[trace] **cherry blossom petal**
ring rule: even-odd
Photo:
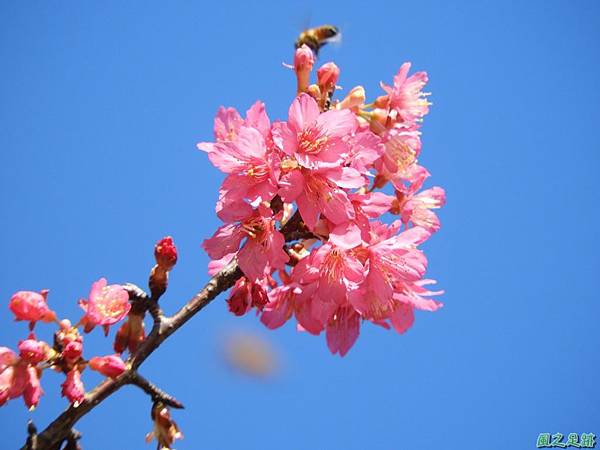
[[[359,335],[360,320],[358,314],[350,308],[339,309],[327,325],[326,330],[326,338],[329,349],[334,354],[339,353],[342,357],[346,355],[357,339]]]
[[[288,125],[293,133],[299,133],[318,118],[320,113],[319,108],[315,100],[309,94],[302,93],[293,101],[289,109],[288,116]]]
[[[221,259],[226,255],[237,251],[244,236],[238,224],[228,224],[219,228],[211,238],[205,240],[202,245],[205,250],[212,259]]]

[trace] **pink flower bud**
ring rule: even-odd
[[[93,284],[89,296],[88,301],[80,301],[80,307],[85,310],[85,315],[82,321],[85,325],[86,331],[88,331],[96,325],[111,325],[123,319],[128,313],[131,307],[128,292],[119,285],[107,285],[107,280],[102,278]]]
[[[160,266],[166,271],[170,271],[177,262],[177,250],[174,244],[172,237],[168,236],[159,241],[156,245],[154,255],[155,255],[156,263]]]
[[[332,92],[335,88],[337,82],[339,78],[340,70],[336,64],[331,62],[325,64],[318,69],[317,74],[318,84],[322,92]]]
[[[252,305],[261,311],[268,302],[268,298],[267,293],[261,285],[257,283],[253,283],[251,291]]]
[[[32,324],[39,320],[47,323],[56,320],[56,314],[48,308],[46,299],[48,291],[43,289],[40,293],[29,291],[19,291],[12,296],[9,302],[9,308],[15,315],[16,320],[18,321],[22,320],[31,322]]]
[[[294,68],[297,78],[297,93],[305,92],[308,88],[309,84],[310,74],[314,64],[314,56],[312,50],[304,44],[296,50],[294,60]]]
[[[294,60],[294,69],[297,71],[295,72],[307,70],[310,72],[312,69],[315,61],[313,51],[305,44],[304,44],[296,50]]]
[[[64,320],[60,322],[61,329],[55,333],[55,342],[60,343],[61,354],[64,359],[67,362],[71,364],[80,359],[83,349],[83,338],[77,328],[72,326],[69,320]]]
[[[350,109],[359,107],[363,105],[365,101],[366,95],[364,88],[361,86],[355,86],[349,93],[340,103],[338,106],[341,109]]]
[[[30,410],[33,410],[38,404],[40,399],[43,392],[40,382],[40,377],[41,371],[38,371],[38,369],[32,366],[26,367],[25,376],[25,387],[23,393],[23,398],[25,403]]]
[[[90,359],[89,363],[89,367],[105,376],[112,378],[118,377],[120,375],[124,372],[126,368],[124,363],[120,356],[115,354],[101,357],[94,357]]]
[[[83,350],[83,345],[81,340],[74,340],[67,343],[64,347],[62,352],[62,356],[69,361],[73,362],[77,361],[81,357]]]
[[[231,290],[229,299],[227,300],[229,311],[238,316],[243,316],[250,309],[251,301],[251,283],[244,277],[239,279]]]
[[[38,341],[34,339],[27,339],[19,342],[18,346],[21,358],[26,362],[31,364],[35,364],[39,363],[48,359],[50,354],[50,348],[48,344],[42,341]]]
[[[121,353],[127,348],[130,352],[134,352],[145,338],[145,333],[144,329],[143,316],[136,314],[130,314],[127,320],[119,329],[115,337],[114,348],[115,352]]]
[[[68,372],[65,382],[61,385],[62,389],[62,396],[66,397],[76,407],[84,400],[85,392],[84,386],[81,380],[80,372],[75,368]]]
[[[252,307],[255,307],[261,311],[268,302],[268,298],[267,293],[261,284],[249,281],[246,277],[241,277],[236,283],[232,289],[228,300],[227,300],[230,312],[231,312],[238,316],[241,316],[247,313]]]

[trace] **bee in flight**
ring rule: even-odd
[[[305,44],[314,52],[315,56],[318,56],[319,49],[326,44],[340,37],[340,32],[338,28],[332,25],[322,25],[322,26],[306,29],[301,33],[295,43],[295,48],[298,48]]]

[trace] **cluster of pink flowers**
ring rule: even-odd
[[[81,378],[81,372],[87,367],[107,377],[116,378],[128,369],[120,355],[128,348],[132,353],[144,338],[143,313],[132,307],[128,291],[120,285],[109,285],[106,279],[102,278],[92,285],[88,298],[79,300],[79,304],[85,313],[75,326],[68,319],[58,320],[56,313],[49,308],[47,301],[48,291],[44,290],[40,292],[26,291],[16,292],[9,301],[9,307],[17,321],[25,321],[29,323],[29,336],[18,343],[18,354],[6,347],[0,347],[0,407],[8,401],[22,396],[28,408],[32,409],[37,406],[43,393],[40,381],[43,371],[51,368],[66,375],[62,387],[62,393],[75,407],[85,400],[85,388]],[[120,327],[115,336],[114,349],[116,353],[104,356],[95,356],[86,361],[83,356],[84,344],[82,332],[89,333],[97,326],[101,326],[107,336],[110,326],[116,324],[126,319]],[[172,268],[177,258],[176,250],[170,237],[160,240],[155,249],[155,257],[158,265],[166,272]],[[56,323],[58,330],[54,333],[53,345],[36,338],[34,331],[37,322]],[[160,286],[160,282],[154,282],[151,274],[150,281]]]
[[[334,63],[324,64],[317,72],[317,84],[310,84],[310,75],[314,65],[314,56],[307,46],[296,50],[294,66],[298,82],[298,94],[290,106],[287,121],[270,121],[263,103],[257,101],[243,118],[235,109],[221,107],[214,121],[215,142],[198,144],[215,166],[227,175],[220,189],[215,213],[225,223],[202,245],[210,257],[209,272],[215,273],[235,258],[244,275],[233,287],[228,301],[230,310],[238,316],[256,308],[265,326],[275,329],[295,315],[299,329],[316,335],[325,330],[330,352],[345,355],[357,339],[361,322],[365,320],[403,333],[413,324],[415,308],[434,312],[442,304],[430,298],[441,293],[427,289],[435,281],[424,279],[428,261],[418,246],[440,228],[440,222],[434,211],[445,203],[444,189],[437,187],[421,189],[430,174],[418,161],[421,148],[420,125],[430,106],[423,89],[428,80],[425,71],[408,76],[410,63],[403,64],[390,86],[381,83],[385,93],[366,105],[364,88],[357,86],[341,101],[332,100],[340,72]],[[302,233],[287,241],[280,229],[296,214],[300,214]]]
[[[31,410],[37,406],[43,393],[40,381],[43,370],[50,368],[64,373],[66,377],[62,387],[62,393],[72,404],[77,405],[83,401],[85,394],[84,386],[81,380],[81,372],[88,366],[106,376],[116,377],[125,371],[125,364],[118,354],[92,358],[89,362],[83,359],[83,338],[78,327],[82,327],[84,331],[89,332],[97,325],[102,325],[107,332],[110,325],[114,324],[126,316],[130,308],[128,293],[118,285],[108,285],[104,278],[94,283],[87,300],[79,300],[85,314],[77,325],[73,326],[69,320],[57,320],[55,312],[48,307],[47,300],[48,291],[35,292],[31,291],[20,291],[14,294],[8,304],[17,321],[29,321],[30,335],[18,344],[18,354],[5,347],[0,347],[0,405],[4,405],[9,399],[21,397]],[[57,323],[58,329],[54,335],[53,346],[36,338],[34,331],[37,321]]]

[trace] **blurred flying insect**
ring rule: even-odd
[[[323,25],[317,27],[306,29],[301,33],[295,43],[295,49],[299,48],[305,43],[314,53],[317,57],[321,47],[330,42],[338,40],[341,36],[340,31],[336,26],[330,25]]]

